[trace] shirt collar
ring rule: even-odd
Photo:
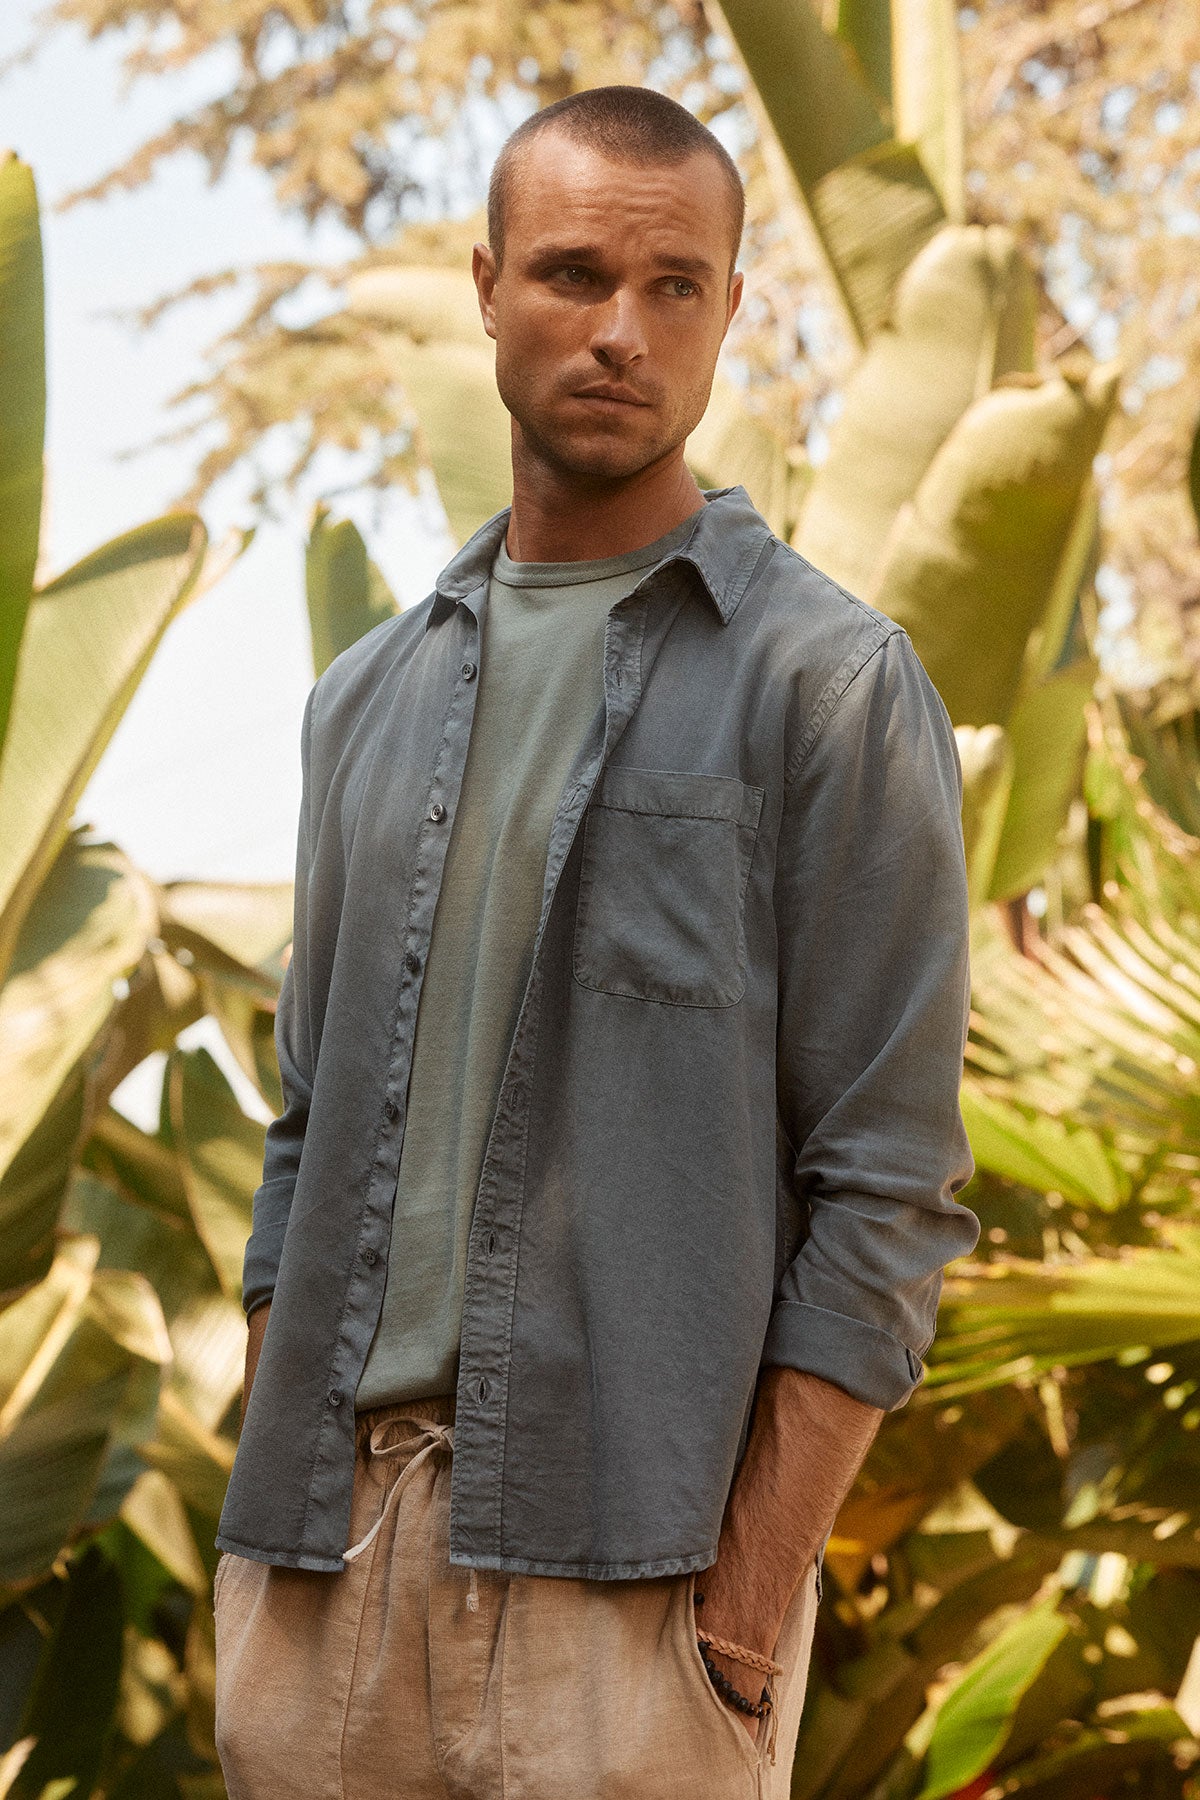
[[[639,587],[671,565],[681,563],[692,566],[717,609],[723,623],[728,623],[739,605],[763,549],[773,533],[754,507],[744,488],[704,490],[705,508],[697,515],[695,529],[686,544],[640,575]],[[505,535],[511,509],[507,508],[484,523],[451,560],[438,577],[426,629],[452,613],[455,603],[476,594],[488,581],[496,555]]]

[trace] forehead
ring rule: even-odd
[[[676,163],[646,165],[614,160],[551,129],[521,144],[514,162],[505,219],[506,254],[535,252],[539,241],[592,245],[609,250],[708,254],[717,266],[728,263],[733,229],[733,205],[724,171],[714,156],[699,151]]]

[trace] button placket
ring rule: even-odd
[[[503,1458],[503,1425],[507,1372],[496,1360],[516,1303],[515,1283],[508,1282],[503,1317],[489,1317],[489,1306],[495,1311],[497,1278],[513,1257],[520,1237],[523,1197],[507,1151],[502,1148],[489,1182],[491,1206],[498,1204],[506,1172],[513,1186],[503,1257],[493,1262],[499,1244],[491,1227],[482,1240],[483,1257],[469,1258],[464,1299],[460,1392],[466,1409],[458,1427],[452,1489],[450,1542],[452,1552],[478,1548],[481,1542],[498,1549],[498,1520],[495,1508],[496,1475]],[[536,1038],[536,1021],[541,1000],[539,966],[544,933],[561,874],[585,810],[611,752],[642,697],[641,653],[647,610],[644,603],[634,616],[610,614],[606,622],[604,665],[605,708],[603,742],[579,781],[565,789],[552,825],[542,912],[535,942],[531,977],[509,1054],[519,1060],[510,1080],[508,1068],[502,1081],[500,1105],[509,1111],[505,1139],[521,1138],[521,1120],[531,1100],[532,1080],[522,1052],[531,1034]],[[490,1361],[497,1375],[494,1405],[479,1413],[494,1387],[478,1365]]]

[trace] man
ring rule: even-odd
[[[573,96],[528,120],[501,151],[473,273],[512,429],[513,501],[455,556],[427,601],[374,629],[324,672],[305,706],[294,938],[275,1029],[286,1107],[271,1127],[243,1277],[250,1332],[243,1430],[217,1537],[217,1739],[232,1800],[491,1800],[783,1800],[807,1675],[824,1540],[883,1413],[904,1403],[921,1376],[945,1263],[975,1245],[977,1222],[953,1197],[974,1170],[957,1103],[969,988],[960,770],[950,721],[905,632],[780,544],[739,488],[701,494],[683,460],[741,293],[742,186],[719,141],[663,96],[619,86]]]

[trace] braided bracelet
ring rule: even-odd
[[[741,1693],[715,1665],[705,1651],[706,1645],[729,1658],[771,1675],[783,1674],[782,1665],[765,1656],[698,1628],[697,1639],[702,1661],[712,1683],[726,1700],[748,1716],[761,1717],[772,1709],[769,1685],[764,1686],[760,1700],[756,1703]],[[694,1604],[702,1604],[704,1595],[693,1594]]]

